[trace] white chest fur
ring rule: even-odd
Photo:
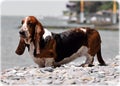
[[[30,55],[33,59],[35,63],[39,65],[39,67],[49,67],[53,66],[54,60],[54,58],[47,58],[41,57],[43,58],[35,57],[34,57],[33,53],[34,55],[34,50],[35,48],[33,43],[32,41],[30,45],[30,49],[29,53]]]
[[[33,52],[34,54],[34,50],[35,48],[33,42],[30,43],[30,47],[29,54],[33,57],[34,57]]]

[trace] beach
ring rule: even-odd
[[[21,24],[21,21],[23,17],[13,16],[2,16],[1,19],[1,80],[2,84],[9,85],[18,85],[16,86],[22,85],[20,86],[27,85],[76,85],[74,84],[81,85],[114,85],[119,82],[119,58],[116,58],[116,55],[118,55],[119,47],[119,31],[117,30],[98,30],[99,34],[100,33],[102,41],[101,45],[102,47],[102,54],[103,58],[108,65],[106,66],[99,66],[95,56],[95,58],[94,65],[96,66],[90,67],[80,67],[79,65],[85,61],[85,57],[81,57],[78,59],[68,64],[62,65],[61,67],[53,68],[49,67],[45,68],[38,68],[38,66],[34,63],[32,59],[28,53],[28,50],[26,49],[24,54],[20,56],[16,55],[15,52],[16,49],[19,41],[19,28]],[[62,32],[68,29],[60,28],[48,28],[48,30],[49,30],[56,33]]]
[[[115,58],[111,60],[109,60],[109,64],[108,62],[107,66],[98,66],[98,64],[94,64],[96,65],[92,67],[82,67],[78,66],[81,64],[77,64],[73,62],[71,64],[63,65],[59,67],[54,68],[50,67],[40,68],[36,66],[17,67],[16,67],[2,71],[1,79],[1,83],[5,85],[9,85],[22,86],[34,86],[32,85],[38,86],[43,85],[41,86],[58,85],[62,86],[69,85],[80,85],[89,86],[87,85],[94,86],[107,86],[105,85],[114,86],[118,86],[119,82],[119,74],[120,76],[119,69],[119,64],[120,58]]]
[[[23,66],[36,65],[33,61],[29,54],[28,55],[28,50],[26,49],[23,55],[19,56],[15,53],[15,51],[17,47],[19,40],[19,33],[18,33],[20,28],[19,28],[21,24],[21,20],[25,17],[17,16],[2,16],[1,19],[1,51],[2,49],[1,54],[1,70],[2,70],[18,66],[22,67]],[[117,30],[113,31],[109,30],[98,30],[101,36],[102,44],[101,42],[102,50],[102,55],[105,60],[114,58],[117,54],[118,56],[119,42],[119,31]],[[48,31],[49,29],[50,31],[58,33],[67,30],[67,29],[60,28],[54,29],[56,28],[50,29],[48,27]],[[79,58],[79,63],[81,63],[82,62],[84,58]],[[45,23],[46,19],[45,21],[41,21],[44,23]],[[78,62],[78,60],[75,60],[75,62]],[[57,21],[56,23],[58,23]],[[55,21],[54,22],[55,24]],[[47,23],[48,25],[48,22]]]

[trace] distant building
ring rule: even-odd
[[[78,24],[80,17],[79,16],[80,12],[80,8],[79,10],[80,5],[79,1],[69,1],[66,5],[67,9],[68,7],[69,13],[69,18],[68,22],[77,22]]]
[[[102,24],[102,23],[107,25],[108,24],[113,24],[113,10],[112,9],[110,10],[105,10],[92,12],[84,13],[85,17],[84,19],[84,23],[91,23],[98,24]],[[80,23],[80,1],[69,1],[66,5],[67,9],[68,7],[68,11],[69,15],[67,16],[69,16],[68,21],[70,23],[75,22],[76,23]],[[85,2],[85,7],[86,9],[86,5],[87,7],[88,10],[89,8],[90,7],[93,5],[94,7],[94,4],[93,3]],[[119,22],[119,11],[117,11],[116,16],[117,22]],[[101,4],[102,2],[100,4],[100,2],[96,4],[102,5]],[[87,5],[87,4],[92,5],[90,6]]]

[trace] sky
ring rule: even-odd
[[[0,13],[3,15],[21,15],[19,16],[24,15],[36,15],[41,16],[39,15],[44,16],[58,16],[63,14],[63,11],[67,10],[66,6],[66,2],[67,4],[69,0],[0,0],[1,4],[0,5],[1,12]],[[94,1],[107,1],[105,0],[91,0]]]
[[[66,2],[67,4],[68,0],[38,0],[40,1],[36,0],[28,0],[30,1],[26,0],[3,0],[1,3],[1,15],[19,15],[17,16],[26,15],[34,15],[49,16],[58,16],[63,14],[63,11],[67,9],[66,6]]]

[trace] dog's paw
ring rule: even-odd
[[[95,65],[89,64],[84,63],[79,66],[84,67],[91,67]]]
[[[102,64],[99,64],[99,66],[108,66],[108,64],[104,64],[106,63]]]

